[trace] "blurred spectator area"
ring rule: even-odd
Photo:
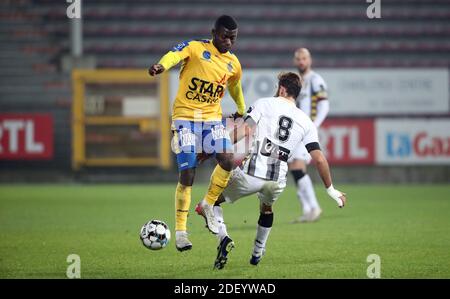
[[[180,41],[209,37],[214,20],[221,14],[229,14],[235,17],[239,24],[239,34],[235,50],[244,68],[268,68],[290,67],[293,51],[299,47],[307,47],[313,52],[315,68],[326,67],[441,67],[448,68],[450,61],[450,0],[382,0],[381,19],[369,19],[366,15],[368,3],[364,0],[236,0],[83,0],[84,54],[95,56],[98,68],[113,67],[147,68]],[[44,111],[53,113],[55,126],[55,159],[49,164],[58,167],[70,168],[70,122],[71,88],[70,75],[62,73],[60,69],[61,58],[70,52],[69,21],[66,15],[67,2],[63,0],[1,0],[0,8],[0,111]]]
[[[450,36],[450,0],[382,0],[382,19],[368,19],[366,15],[367,3],[361,0],[196,0],[189,1],[173,0],[97,0],[93,1],[83,1],[85,53],[97,56],[99,67],[145,67],[179,42],[190,39],[210,37],[210,31],[215,18],[223,13],[233,15],[239,22],[239,36],[235,51],[245,67],[290,67],[290,57],[295,47],[306,46],[314,53],[316,67],[415,67],[420,66],[447,67],[449,63]],[[69,51],[69,28],[66,13],[67,1],[53,0],[20,1],[2,1],[2,39],[11,38],[24,42],[22,50],[31,53],[43,53],[53,57]]]

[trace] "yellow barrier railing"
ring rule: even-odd
[[[102,69],[100,70],[75,70],[72,72],[73,94],[72,117],[72,163],[73,169],[77,170],[84,166],[158,166],[164,169],[169,169],[171,165],[170,154],[170,133],[169,110],[169,82],[168,73],[164,73],[155,78],[148,75],[147,70],[141,69]],[[86,84],[97,83],[139,83],[137,84],[157,82],[159,87],[159,96],[160,104],[159,119],[153,119],[149,117],[107,116],[89,116],[85,114],[85,98]],[[142,131],[159,131],[160,135],[159,146],[159,153],[158,157],[142,157],[90,158],[86,157],[86,144],[85,133],[86,125],[138,125]]]

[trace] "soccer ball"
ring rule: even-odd
[[[158,250],[166,247],[170,239],[171,235],[170,230],[166,223],[162,221],[158,220],[151,220],[142,226],[140,233],[140,238],[142,242],[145,247],[151,250]]]

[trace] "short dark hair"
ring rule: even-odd
[[[231,16],[227,15],[223,15],[219,17],[215,22],[214,28],[217,30],[221,27],[223,27],[229,30],[234,30],[238,28],[236,21]]]
[[[286,90],[287,94],[292,97],[297,98],[300,92],[302,87],[301,82],[301,78],[296,74],[292,72],[288,72],[284,73],[280,73],[278,76],[278,81],[279,79],[278,86],[283,86]]]

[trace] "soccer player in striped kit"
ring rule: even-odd
[[[295,149],[301,146],[306,148],[315,164],[329,196],[336,201],[339,207],[343,207],[346,201],[345,193],[334,189],[327,160],[321,152],[316,128],[309,116],[296,107],[295,101],[301,89],[300,77],[293,72],[279,74],[278,90],[276,96],[257,100],[247,112],[244,125],[234,129],[231,142],[235,143],[246,136],[253,135],[253,144],[248,155],[239,167],[233,170],[227,186],[219,197],[214,207],[214,213],[219,225],[219,231],[218,235],[219,243],[217,256],[213,267],[221,270],[226,264],[230,252],[234,247],[234,243],[228,234],[224,219],[221,204],[225,202],[232,203],[243,197],[256,193],[260,201],[260,213],[254,246],[250,261],[251,265],[258,265],[265,251],[267,240],[273,223],[274,215],[272,206],[286,186],[288,167],[288,161]]]
[[[312,58],[308,49],[304,48],[300,48],[295,52],[294,59],[294,64],[302,78],[302,89],[296,100],[296,104],[304,113],[310,117],[314,125],[318,129],[326,117],[329,111],[329,103],[327,93],[327,86],[323,78],[311,68],[312,62]],[[289,169],[293,175],[297,190],[297,196],[302,206],[303,215],[299,216],[294,222],[312,222],[318,220],[322,212],[316,196],[312,182],[306,170],[308,165],[311,161],[311,157],[306,148],[301,145],[295,149],[289,161]]]

